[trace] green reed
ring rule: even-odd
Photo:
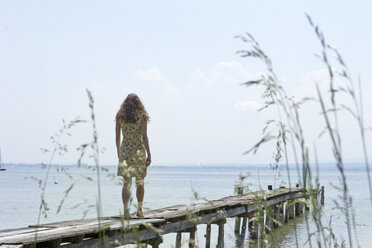
[[[266,71],[259,79],[246,82],[242,84],[248,86],[259,85],[264,87],[262,98],[266,103],[260,111],[273,107],[277,110],[277,117],[267,121],[263,131],[263,136],[254,146],[245,153],[256,153],[262,144],[275,140],[275,149],[274,162],[271,166],[276,169],[282,158],[282,153],[284,153],[288,184],[292,185],[288,160],[289,152],[287,144],[291,144],[292,152],[297,170],[297,174],[302,188],[313,188],[319,184],[319,173],[316,150],[316,145],[314,145],[316,172],[314,183],[311,168],[310,150],[304,137],[304,132],[300,118],[300,107],[311,100],[319,103],[321,114],[325,123],[324,133],[327,133],[331,141],[331,146],[336,165],[340,175],[340,180],[341,204],[335,201],[336,208],[340,210],[345,219],[349,247],[359,246],[352,198],[350,194],[345,173],[342,151],[342,136],[339,130],[339,118],[338,113],[342,110],[349,112],[358,123],[362,145],[362,152],[364,157],[369,188],[371,204],[372,204],[372,191],[370,173],[365,136],[361,84],[359,79],[359,93],[358,93],[346,63],[337,49],[327,43],[323,34],[318,26],[314,24],[311,18],[307,15],[309,23],[314,30],[322,48],[321,55],[317,55],[326,67],[329,75],[330,107],[325,101],[322,93],[316,83],[317,99],[306,97],[298,101],[288,96],[284,85],[278,78],[270,58],[260,46],[253,36],[248,33],[236,37],[249,44],[249,49],[236,52],[242,57],[250,57],[261,60],[266,66]],[[322,218],[324,214],[322,207],[317,203],[315,193],[310,196],[313,209],[311,217],[317,229],[316,233],[311,233],[307,219],[305,218],[308,236],[308,246],[313,247],[311,237],[316,236],[316,246],[321,247],[342,247],[346,244],[345,240],[338,241],[332,229],[332,220],[328,221],[328,226],[324,225]],[[344,94],[352,100],[354,106],[347,106],[338,102],[337,98],[339,94]],[[328,55],[335,55],[335,63]]]

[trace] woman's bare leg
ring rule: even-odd
[[[123,183],[122,193],[122,197],[124,208],[124,214],[125,218],[129,218],[129,210],[128,205],[130,198],[131,179],[132,178],[123,177],[124,182]]]
[[[136,178],[136,187],[137,185],[136,194],[138,206],[137,209],[137,215],[140,217],[144,216],[143,215],[142,209],[144,196],[144,178]]]

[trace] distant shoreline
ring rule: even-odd
[[[148,168],[180,168],[192,168],[196,169],[201,168],[206,169],[204,168],[224,169],[228,168],[231,169],[254,170],[270,170],[272,169],[269,164],[234,164],[222,163],[220,164],[153,164]],[[357,171],[365,171],[365,164],[362,162],[345,162],[344,165],[346,171],[350,170]],[[41,163],[34,163],[30,164],[20,163],[4,163],[3,166],[10,169],[16,167],[41,167]],[[337,169],[336,164],[328,162],[318,163],[319,166],[319,170],[332,170]],[[78,164],[52,164],[51,167],[78,167]],[[281,163],[277,169],[281,171],[286,170],[286,165]],[[100,167],[107,168],[116,168],[118,165],[103,165]],[[294,164],[289,164],[290,170],[296,170],[296,165]],[[80,167],[84,168],[93,166],[95,165],[81,164]],[[311,169],[315,170],[315,164],[311,164]],[[301,163],[299,166],[302,167]]]

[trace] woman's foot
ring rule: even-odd
[[[142,209],[138,209],[137,212],[136,216],[139,218],[144,218],[144,213],[143,215]]]
[[[137,215],[136,213],[137,217],[142,218],[144,217],[143,211],[142,210],[143,202],[138,202],[137,207]]]

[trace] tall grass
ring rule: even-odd
[[[49,163],[42,163],[42,167],[46,169],[46,173],[44,179],[33,177],[30,178],[38,182],[39,187],[41,190],[40,199],[40,203],[38,211],[38,215],[37,219],[36,228],[37,229],[40,223],[42,214],[46,218],[48,215],[49,208],[45,196],[47,184],[49,178],[50,170],[56,155],[62,155],[68,151],[67,146],[60,141],[66,135],[70,135],[69,131],[76,125],[85,122],[77,117],[73,120],[67,124],[63,119],[63,125],[55,135],[50,137],[50,140],[52,145],[52,149],[40,148],[45,153],[50,153]],[[74,184],[70,184],[72,185],[65,191],[65,197],[62,199],[57,211],[59,212],[63,203],[65,198],[72,189]],[[35,233],[35,242],[37,238],[37,230]]]
[[[342,149],[342,137],[339,126],[339,112],[345,110],[351,114],[357,122],[361,138],[362,148],[362,153],[364,157],[371,203],[372,205],[372,193],[370,173],[365,136],[361,84],[359,79],[359,94],[356,90],[354,82],[343,58],[336,48],[328,44],[319,26],[315,25],[310,16],[306,15],[310,25],[314,30],[316,35],[320,42],[322,49],[319,57],[327,69],[329,76],[329,92],[330,106],[328,106],[318,85],[316,84],[317,99],[306,97],[298,101],[288,96],[285,86],[277,77],[271,60],[251,34],[247,33],[236,37],[249,44],[250,49],[237,52],[242,57],[250,57],[261,60],[266,66],[266,71],[259,79],[246,82],[242,84],[246,86],[260,85],[264,87],[263,97],[265,105],[260,111],[275,107],[278,116],[267,121],[262,138],[249,150],[245,154],[257,151],[262,144],[275,140],[275,150],[274,163],[275,167],[281,160],[281,152],[284,151],[284,155],[287,174],[288,185],[291,186],[293,178],[290,174],[288,159],[289,155],[293,155],[297,172],[297,176],[303,188],[312,188],[319,183],[319,172],[317,168],[315,179],[309,165],[314,162],[310,159],[310,150],[305,140],[303,126],[300,120],[300,107],[311,100],[318,102],[320,111],[325,124],[325,130],[330,140],[334,158],[341,180],[341,185],[339,189],[342,194],[342,203],[335,202],[336,208],[340,210],[345,219],[348,238],[346,242],[344,240],[338,241],[333,232],[330,218],[328,227],[323,224],[324,216],[322,206],[316,203],[314,194],[312,198],[313,206],[312,219],[317,228],[316,234],[311,232],[306,218],[309,246],[312,247],[312,241],[311,237],[316,236],[316,243],[318,247],[335,247],[344,246],[347,242],[349,247],[359,246],[352,200],[349,190],[345,173]],[[354,106],[348,106],[336,101],[341,93],[352,100]],[[318,168],[315,143],[314,148],[315,163]],[[335,62],[329,58],[329,54],[336,56]],[[291,154],[288,149],[287,144],[291,144]]]
[[[99,155],[104,151],[99,149],[98,135],[94,110],[94,99],[90,91],[87,88],[87,95],[89,100],[90,116],[90,121],[82,120],[78,117],[68,123],[63,120],[63,125],[55,135],[50,138],[52,146],[52,149],[41,148],[42,152],[51,154],[50,155],[48,164],[42,163],[42,168],[46,168],[46,171],[44,179],[34,177],[30,178],[37,181],[41,192],[39,209],[36,228],[40,225],[41,217],[47,218],[50,210],[47,200],[45,198],[50,171],[56,156],[62,156],[63,154],[68,152],[68,146],[62,142],[64,136],[71,136],[71,131],[77,124],[84,123],[90,123],[92,126],[92,141],[81,145],[77,149],[80,153],[79,158],[77,162],[77,166],[81,166],[82,161],[88,152],[89,158],[93,158],[94,167],[88,166],[87,168],[96,172],[97,194],[97,198],[94,206],[96,209],[99,229],[101,229],[102,206],[101,185],[101,171],[106,171],[108,170],[100,166]],[[72,181],[71,185],[66,189],[56,211],[57,215],[61,210],[63,205],[70,192],[72,191],[75,184],[74,176],[69,173],[69,168],[62,166],[57,166],[57,172],[63,172]],[[87,205],[88,209],[84,210],[83,217],[84,218],[92,205]],[[84,175],[80,175],[84,178],[90,181],[94,179]],[[79,203],[72,208],[77,208],[83,204]],[[37,239],[37,229],[35,235],[35,243]],[[100,237],[103,237],[103,233],[99,232]]]

